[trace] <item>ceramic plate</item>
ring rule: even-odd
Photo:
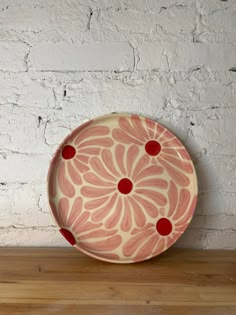
[[[168,130],[160,124],[149,119],[135,115],[112,114],[112,115],[97,118],[84,124],[72,132],[63,142],[58,149],[51,163],[48,175],[48,186],[50,206],[54,217],[62,235],[75,247],[80,251],[88,255],[101,260],[118,263],[130,263],[146,260],[160,254],[174,244],[183,233],[191,221],[196,204],[197,196],[197,180],[193,164],[188,153],[180,141]]]

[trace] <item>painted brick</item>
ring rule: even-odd
[[[6,150],[6,153],[0,151],[0,160],[1,178],[1,182],[6,183],[15,183],[17,182],[23,185],[29,182],[41,182],[43,177],[45,183],[47,172],[49,165],[50,156],[44,155],[27,155],[14,153],[10,154]]]
[[[27,66],[25,60],[26,56],[28,52],[28,47],[25,43],[19,42],[4,41],[0,41],[0,71],[10,71],[12,72],[25,71],[27,70]]]
[[[126,10],[124,11],[110,11],[106,10],[101,12],[99,19],[101,24],[104,29],[116,29],[120,31],[127,31],[135,33],[148,33],[152,31],[158,22],[158,18],[156,14],[131,11]]]
[[[168,71],[168,70],[172,69],[176,71],[188,71],[200,67],[206,67],[212,70],[221,70],[226,71],[235,64],[235,59],[236,47],[232,45],[215,44],[193,43],[178,42],[174,43],[166,43],[162,44],[158,42],[144,43],[139,49],[139,54],[140,60],[138,64],[138,69],[143,70],[151,70],[155,69]]]
[[[0,24],[1,30],[6,30],[12,32],[40,32],[44,31],[47,32],[52,30],[56,28],[62,30],[69,31],[73,30],[86,31],[87,29],[87,24],[89,16],[89,8],[75,3],[71,2],[71,6],[68,2],[59,1],[57,5],[54,5],[48,1],[43,5],[39,5],[39,2],[35,1],[30,2],[32,3],[28,3],[19,2],[18,5],[12,5],[9,2],[8,5],[2,5],[2,11],[1,15]]]
[[[0,85],[1,89],[0,102],[2,104],[6,104],[17,103],[18,106],[23,106],[24,109],[28,107],[40,108],[45,109],[54,107],[55,103],[53,89],[45,85],[45,81],[38,79],[34,79],[28,75],[28,73],[12,73],[8,76],[0,76]]]
[[[36,45],[31,49],[30,58],[32,65],[32,69],[44,71],[108,71],[117,70],[122,71],[127,70],[131,70],[133,66],[133,51],[131,46],[125,42],[119,43],[96,43],[90,46],[86,45],[71,45],[64,43],[53,44],[51,43],[43,43]]]

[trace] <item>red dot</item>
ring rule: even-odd
[[[159,234],[163,236],[169,235],[171,233],[172,229],[172,224],[169,219],[165,218],[161,218],[156,224],[156,228]]]
[[[65,237],[65,238],[72,246],[76,244],[76,241],[73,235],[69,230],[65,229],[61,228],[63,229],[60,229],[61,234]]]
[[[123,194],[129,194],[131,191],[133,187],[133,185],[131,181],[127,178],[124,178],[120,180],[118,184],[118,190]]]
[[[63,148],[62,153],[62,157],[65,159],[70,159],[74,157],[76,153],[76,151],[74,147],[70,145],[67,145]]]
[[[161,150],[161,146],[158,142],[154,140],[151,140],[147,142],[145,146],[145,149],[148,154],[152,156],[156,156]]]

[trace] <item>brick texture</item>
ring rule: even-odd
[[[47,204],[46,179],[49,162],[58,145],[69,132],[82,123],[93,117],[113,112],[130,112],[145,115],[159,121],[175,133],[185,144],[195,163],[199,181],[199,201],[195,215],[189,228],[176,245],[180,247],[236,249],[236,164],[235,160],[236,116],[236,1],[196,0],[117,0],[58,0],[1,0],[0,5],[0,193],[1,232],[0,246],[68,246],[58,232]]]
[[[127,42],[109,43],[106,42],[102,43],[95,43],[92,45],[86,45],[59,43],[43,43],[36,45],[31,49],[30,60],[33,70],[46,71],[112,71],[116,70],[123,71],[128,71],[132,70],[133,64],[133,49]]]

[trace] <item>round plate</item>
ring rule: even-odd
[[[183,233],[191,221],[196,204],[197,196],[197,181],[194,167],[189,155],[183,145],[171,132],[161,125],[149,119],[135,115],[112,114],[89,121],[73,131],[63,142],[59,147],[51,163],[48,175],[49,202],[53,215],[62,235],[75,247],[80,251],[95,258],[106,261],[120,263],[129,263],[141,261],[151,258],[161,253],[174,244]]]

